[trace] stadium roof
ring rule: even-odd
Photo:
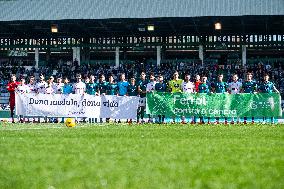
[[[7,1],[0,0],[0,38],[37,38],[70,37],[80,38],[83,37],[109,37],[132,36],[156,36],[191,35],[233,35],[256,34],[284,34],[284,0],[5,0]],[[222,30],[217,32],[214,28],[214,23],[222,22]],[[58,26],[58,33],[52,33],[50,27],[54,25]],[[154,25],[155,30],[150,32],[144,29],[150,25]]]
[[[214,16],[233,16],[256,15],[284,15],[284,0],[20,0],[2,1],[0,0],[0,21],[35,20],[57,20],[80,19],[98,19],[121,18],[153,18],[176,17],[191,17]]]

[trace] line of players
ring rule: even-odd
[[[77,82],[73,84],[70,84],[68,78],[57,78],[57,82],[54,82],[54,78],[52,75],[46,82],[43,74],[40,75],[38,83],[32,75],[29,79],[29,83],[27,85],[23,77],[20,82],[16,81],[16,75],[11,75],[11,81],[8,85],[7,88],[10,93],[10,103],[12,122],[14,122],[13,115],[15,104],[15,92],[20,93],[31,93],[54,94],[68,94],[75,93],[73,94],[106,95],[131,96],[140,96],[140,102],[137,117],[137,122],[143,124],[145,115],[144,114],[146,103],[146,94],[153,91],[164,92],[170,92],[174,93],[178,92],[193,93],[227,93],[231,94],[246,93],[254,93],[258,92],[265,93],[279,92],[273,83],[269,81],[269,75],[265,73],[263,82],[259,83],[253,80],[253,76],[252,73],[247,73],[246,78],[244,82],[239,82],[237,73],[232,75],[232,82],[228,83],[223,81],[223,75],[219,74],[216,82],[209,85],[206,76],[202,76],[196,75],[194,81],[191,81],[191,78],[189,74],[185,74],[184,80],[179,78],[179,73],[174,71],[173,79],[168,82],[165,82],[162,75],[159,75],[157,80],[152,72],[149,76],[148,80],[144,71],[142,72],[138,81],[136,82],[135,78],[130,78],[130,82],[126,81],[125,74],[121,74],[119,82],[115,82],[113,74],[108,76],[108,82],[103,74],[99,75],[98,82],[92,74],[83,81],[80,73],[76,75]],[[165,123],[165,117],[160,114],[158,121],[160,123]],[[193,116],[191,123],[196,123],[196,118]],[[215,118],[215,122],[219,124],[219,118]],[[200,123],[204,123],[202,116],[200,119]],[[149,117],[149,122],[153,121],[150,115]],[[248,120],[244,117],[244,124]],[[233,117],[231,123],[235,123]],[[185,119],[182,119],[182,123],[185,123]],[[227,118],[225,118],[225,123],[227,123]],[[210,117],[207,122],[210,123]],[[254,118],[252,118],[252,122],[254,122]],[[172,121],[175,122],[175,117]],[[21,120],[22,123],[25,120]]]

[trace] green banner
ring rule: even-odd
[[[276,93],[268,94],[269,93],[246,94],[206,94],[174,93],[162,93],[155,92],[151,93],[148,93],[147,96],[146,113],[151,115],[182,116],[196,116],[219,117],[282,117],[281,102],[281,98],[280,94]]]

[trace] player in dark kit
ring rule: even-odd
[[[17,82],[16,80],[16,76],[17,75],[13,74],[12,73],[11,80],[8,84],[7,87],[8,92],[9,90],[10,96],[9,101],[10,105],[10,109],[12,121],[12,123],[15,123],[14,119],[14,115],[15,101],[15,90],[20,83],[21,82]]]
[[[135,82],[135,80],[136,79],[132,78],[130,79],[130,83],[127,88],[127,96],[139,96],[138,93],[138,87]],[[127,120],[128,123],[130,124],[132,123],[132,119]],[[138,121],[138,111],[137,113],[137,123]]]
[[[141,77],[137,84],[138,86],[138,91],[140,95],[140,100],[139,105],[138,114],[140,117],[142,121],[140,122],[144,123],[144,114],[146,103],[146,90],[147,84],[150,82],[148,81],[150,80],[146,79],[146,75],[145,72],[142,72],[141,75]],[[139,116],[137,121],[138,123],[139,121]]]
[[[160,92],[166,92],[167,88],[166,82],[165,84],[163,81],[163,77],[164,76],[160,75],[159,74],[158,81],[155,85],[155,91]],[[165,123],[165,115],[158,115],[159,120],[157,121],[160,123]]]
[[[257,92],[257,84],[256,82],[252,80],[252,73],[247,73],[246,80],[243,82],[242,87],[242,92],[244,93],[248,93],[252,94]],[[248,123],[247,122],[247,117],[244,117],[244,124]],[[252,123],[254,123],[254,117],[252,117]]]
[[[274,90],[276,93],[280,93],[279,92],[276,88],[274,84],[274,82],[273,84],[270,80],[269,82],[269,75],[267,74],[264,75],[264,80],[259,86],[258,92],[259,91],[261,93],[271,93],[269,94],[273,93]],[[266,123],[266,117],[263,117],[263,123]],[[271,123],[274,123],[274,117],[271,117]]]
[[[219,94],[223,94],[227,92],[228,90],[228,84],[225,82],[223,82],[223,74],[219,74],[218,77],[218,81],[216,82],[212,85],[212,89],[215,93]],[[216,119],[216,124],[219,124],[219,117],[214,118]],[[227,121],[227,117],[225,117],[225,124],[229,123]]]
[[[207,83],[207,77],[203,76],[201,82],[198,86],[198,93],[207,93],[207,95],[210,91],[209,92],[209,87]],[[204,123],[204,118],[202,115],[200,118],[200,124],[204,124],[205,122]],[[210,123],[210,119],[208,116],[208,124]]]

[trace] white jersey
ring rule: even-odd
[[[45,88],[45,94],[53,94],[55,92],[52,86],[47,86],[49,87]]]
[[[146,92],[150,92],[155,90],[155,84],[158,82],[154,81],[152,81],[146,85]]]
[[[36,89],[38,93],[40,93],[44,94],[45,92],[46,87],[47,89],[47,83],[45,81],[40,81],[42,82],[38,82],[36,85]]]
[[[36,85],[37,84],[31,84],[31,83],[27,85],[29,88],[29,93],[36,93],[37,90]]]
[[[233,82],[229,83],[228,88],[231,93],[232,94],[236,94],[240,93],[240,90],[242,86],[242,83],[238,81],[237,82]]]
[[[51,86],[54,92],[57,91],[57,83],[53,83],[55,82],[51,83]]]
[[[62,94],[63,92],[64,83],[56,83],[56,87],[55,92],[57,94]]]
[[[86,90],[86,84],[82,82],[78,82],[80,83],[75,83],[73,86],[73,90],[75,93],[76,94],[84,94],[84,93]]]
[[[183,81],[181,85],[182,91],[188,93],[193,93],[195,89],[195,85],[191,82],[189,81],[187,82]]]
[[[28,86],[24,84],[25,85],[18,85],[16,89],[16,92],[19,93],[23,94],[28,93],[29,93],[29,87]]]

